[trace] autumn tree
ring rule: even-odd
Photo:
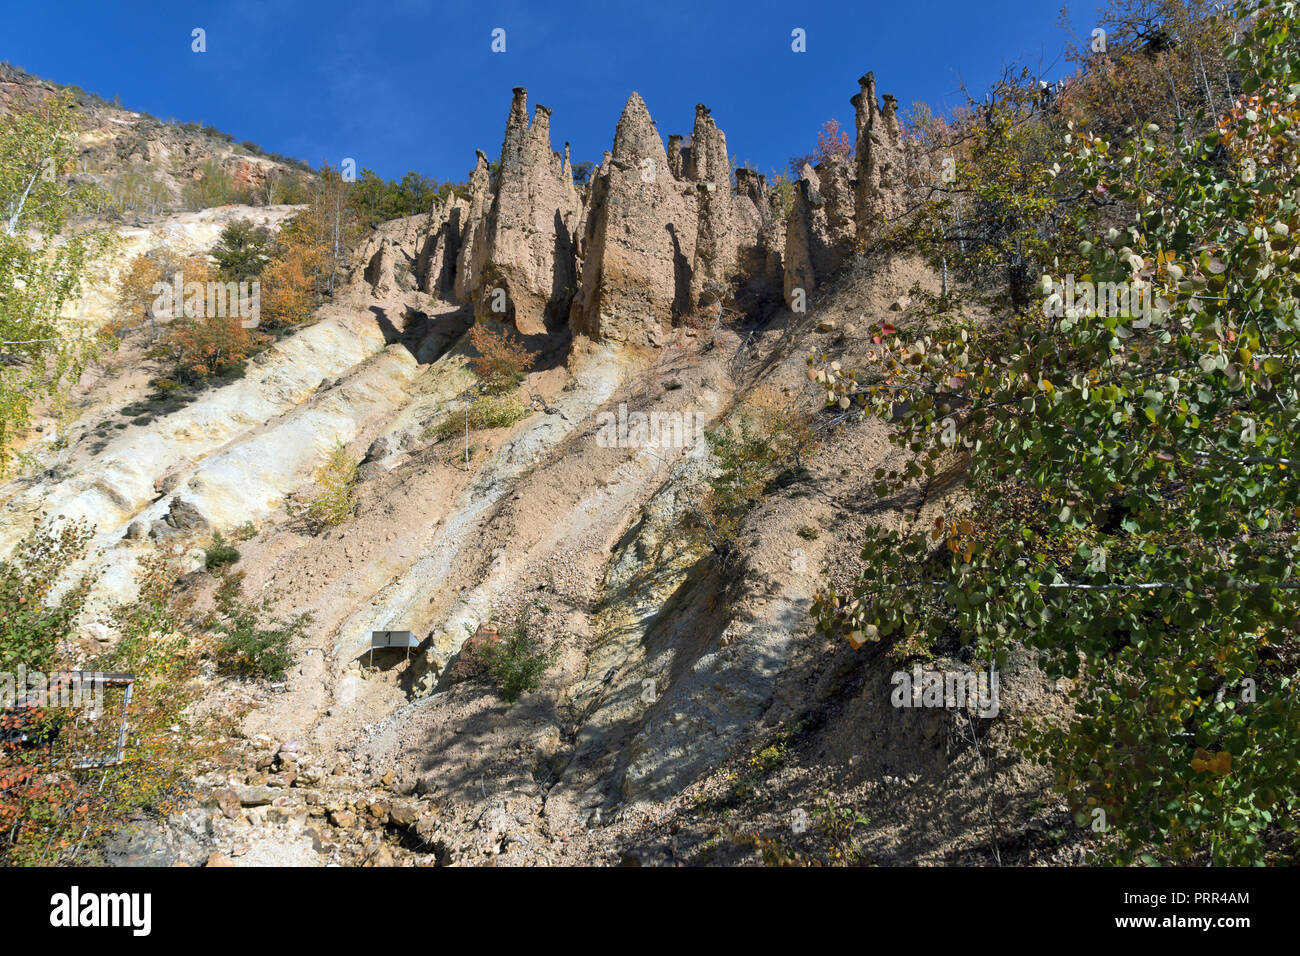
[[[179,255],[166,246],[135,255],[119,276],[115,292],[117,314],[110,327],[114,334],[120,336],[133,329],[146,327],[155,333],[164,330],[174,315],[181,315],[182,311],[176,308],[157,309],[160,297],[158,288],[160,284],[172,289],[175,276],[187,281],[187,271],[193,280],[208,278],[210,270],[205,256],[189,257]]]
[[[1059,96],[1061,112],[1069,119],[1107,138],[1121,135],[1126,128],[1156,123],[1165,139],[1176,130],[1190,139],[1209,131],[1217,117],[1227,110],[1240,89],[1240,74],[1229,53],[1239,24],[1221,11],[1219,0],[1109,0],[1098,16],[1094,30],[1068,47],[1066,58],[1080,69]]]
[[[492,393],[500,393],[515,387],[523,377],[523,372],[531,362],[531,357],[527,349],[506,331],[495,332],[479,322],[470,329],[470,343],[478,354],[470,360],[471,366],[486,390]]]
[[[813,153],[792,157],[789,162],[790,178],[796,181],[802,176],[802,169],[805,164],[815,166],[834,155],[839,156],[851,161],[855,154],[855,145],[847,130],[842,129],[838,119],[832,118],[825,122],[819,130],[816,137],[817,147]]]
[[[151,318],[152,306],[156,298],[154,285],[161,280],[162,272],[156,259],[145,253],[139,253],[131,259],[119,277],[116,295],[118,314],[112,327],[115,334],[123,334],[129,330],[140,326]]]
[[[262,275],[262,316],[271,328],[288,328],[304,323],[316,307],[333,294],[349,263],[351,255],[366,228],[353,203],[349,184],[326,163],[319,176],[308,185],[308,206],[284,224],[277,238],[276,248]]]
[[[211,314],[206,291],[212,276],[205,256],[197,255],[177,262],[185,293],[184,301],[173,303],[172,315],[163,339],[163,348],[176,364],[182,378],[200,382],[211,377],[223,375],[235,369],[264,344],[264,338],[244,323],[248,320],[237,314],[238,309],[226,308],[224,314]]]
[[[192,379],[203,379],[221,375],[240,365],[257,349],[260,339],[242,325],[244,320],[237,316],[213,316],[200,319],[186,318],[178,321],[169,336],[169,344],[174,350],[177,364],[183,375]]]
[[[1066,131],[1063,123],[1039,109],[1039,84],[1027,69],[1008,70],[991,94],[982,101],[972,98],[950,118],[939,118],[916,108],[910,118],[906,183],[908,210],[887,233],[886,240],[924,253],[943,274],[947,287],[949,274],[992,305],[1024,309],[1030,302],[1037,277],[1052,264],[1059,248],[1079,242],[1081,227],[1101,197],[1090,197],[1073,176],[1054,161],[1054,148]]]
[[[817,137],[817,156],[820,161],[832,155],[839,155],[848,160],[853,159],[855,152],[854,145],[850,138],[848,131],[842,129],[838,119],[832,118],[824,123]]]
[[[323,251],[294,232],[280,237],[277,251],[261,275],[262,289],[261,310],[264,323],[271,328],[291,328],[307,321],[318,302],[316,279],[323,256]]]

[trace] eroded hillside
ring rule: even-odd
[[[309,166],[287,157],[266,155],[255,143],[237,143],[230,135],[200,124],[163,120],[145,113],[128,110],[76,87],[65,87],[29,74],[7,63],[0,63],[0,114],[36,105],[50,95],[71,95],[83,121],[77,144],[78,158],[73,181],[94,183],[104,189],[111,214],[138,221],[221,203],[242,202],[285,203],[282,188],[294,180],[312,176]]]
[[[105,609],[132,598],[148,556],[172,555],[199,608],[211,605],[219,581],[203,567],[211,535],[240,536],[238,567],[247,593],[270,597],[279,613],[312,615],[283,683],[203,675],[194,718],[237,714],[191,805],[164,821],[128,827],[108,846],[108,862],[358,863],[755,862],[834,848],[835,829],[792,825],[801,812],[825,823],[845,807],[866,818],[853,853],[880,863],[1043,859],[1061,852],[1062,808],[1043,802],[1044,775],[1015,758],[1004,729],[1020,710],[1062,707],[1063,695],[1023,662],[1002,675],[1001,720],[984,720],[966,709],[901,710],[889,704],[891,661],[883,650],[856,650],[815,633],[808,612],[817,589],[858,570],[854,542],[864,526],[926,523],[951,504],[951,487],[934,481],[893,499],[876,499],[865,476],[898,455],[883,424],[850,415],[823,422],[798,474],[773,486],[739,524],[732,549],[698,531],[698,508],[718,464],[705,437],[755,403],[819,415],[825,390],[806,377],[809,354],[850,366],[864,362],[874,325],[905,319],[913,290],[935,291],[938,280],[916,261],[862,252],[900,205],[900,135],[892,97],[879,104],[870,74],[859,82],[855,165],[836,157],[805,171],[786,215],[760,176],[741,170],[732,185],[725,137],[704,105],[697,108],[690,138],[661,138],[642,99],[633,93],[590,185],[574,187],[567,150],[552,150],[549,111],[515,90],[496,172],[479,152],[467,197],[450,196],[426,214],[383,224],[359,250],[346,286],[301,329],[254,358],[243,377],[143,423],[101,427],[149,376],[148,361],[130,345],[79,387],[79,422],[45,452],[44,468],[7,484],[0,507],[0,542],[9,549],[37,520],[93,524],[97,578],[81,641],[88,657],[117,639]],[[455,430],[475,383],[468,331],[473,324],[519,332],[533,362],[516,393],[527,414],[508,427]],[[523,611],[558,650],[539,686],[511,704],[471,666],[471,636],[502,630]],[[361,463],[353,515],[315,534],[302,519],[300,498],[337,445]],[[205,246],[207,225],[239,210],[175,217],[152,229]],[[687,426],[609,441],[605,426],[637,415]],[[413,631],[415,651],[369,650],[373,630]],[[257,210],[275,225],[289,208]]]

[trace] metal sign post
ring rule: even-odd
[[[410,650],[419,646],[419,642],[411,631],[378,631],[372,631],[370,649],[370,665],[373,666],[373,656],[375,648],[385,648],[402,647],[406,649],[406,659],[409,660]]]

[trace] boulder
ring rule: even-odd
[[[371,867],[392,867],[397,865],[394,859],[391,849],[385,844],[380,843],[366,858],[362,866]]]
[[[391,805],[388,816],[390,822],[396,826],[405,827],[413,827],[420,818],[420,806],[413,801],[396,801]]]
[[[482,651],[487,645],[499,643],[500,637],[495,627],[485,621],[479,625],[475,632],[461,647],[455,659],[448,669],[447,679],[449,683],[460,683],[473,678],[479,673],[482,667]]]
[[[344,829],[350,829],[354,827],[356,823],[356,814],[350,811],[340,810],[329,812],[329,820],[335,826]]]
[[[168,512],[164,520],[170,527],[184,534],[206,532],[210,530],[210,525],[207,519],[193,503],[177,496],[173,498]]]
[[[234,819],[238,817],[241,807],[241,801],[235,792],[229,788],[223,788],[213,791],[212,795],[223,814],[228,819]]]
[[[276,797],[281,795],[275,788],[265,785],[255,786],[236,786],[232,788],[236,797],[241,805],[247,807],[269,805]]]

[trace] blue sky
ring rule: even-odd
[[[733,154],[762,171],[783,170],[788,156],[811,151],[821,122],[833,116],[851,125],[850,97],[862,72],[875,71],[880,93],[893,93],[905,107],[920,99],[942,108],[960,103],[959,83],[982,91],[1007,62],[1026,63],[1054,78],[1066,68],[1060,54],[1067,37],[1058,24],[1061,0],[871,0],[812,4],[758,0],[710,4],[672,0],[607,0],[595,3],[479,2],[452,4],[415,0],[164,2],[48,0],[10,5],[0,26],[0,57],[46,78],[75,85],[163,118],[202,122],[273,151],[337,166],[345,156],[390,178],[412,169],[441,180],[465,178],[478,147],[494,159],[499,152],[512,86],[528,86],[530,103],[551,106],[553,148],[571,141],[574,159],[598,160],[612,142],[615,124],[630,91],[641,92],[662,135],[690,130],[697,101],[710,106]],[[1070,8],[1076,32],[1087,34],[1097,0]],[[205,29],[207,53],[191,52],[191,29]],[[791,52],[791,30],[806,32],[807,53]],[[506,52],[491,52],[492,30],[506,30]]]

